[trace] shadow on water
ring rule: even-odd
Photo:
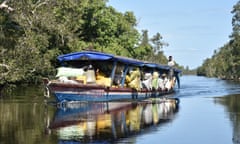
[[[48,125],[47,123],[47,129],[49,133],[55,133],[58,137],[60,143],[85,142],[98,143],[119,142],[124,139],[124,142],[133,143],[132,139],[126,139],[132,137],[137,134],[141,134],[151,132],[151,128],[155,127],[173,120],[178,109],[179,101],[178,99],[164,99],[156,98],[154,99],[148,99],[143,101],[133,102],[90,102],[70,102],[66,103],[63,107],[58,107],[53,119]]]

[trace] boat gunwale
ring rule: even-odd
[[[47,86],[52,88],[54,90],[56,89],[53,87],[58,87],[58,89],[65,89],[69,88],[79,90],[83,90],[80,88],[83,88],[85,90],[104,90],[106,92],[136,92],[140,93],[157,92],[168,92],[172,90],[160,90],[162,89],[152,90],[154,89],[149,90],[146,88],[142,88],[141,90],[137,90],[133,88],[127,87],[110,87],[101,85],[93,84],[72,83],[55,82],[51,82],[50,80],[50,82]]]

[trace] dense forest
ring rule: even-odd
[[[232,32],[229,37],[230,40],[223,46],[221,47],[217,50],[215,50],[213,56],[204,60],[203,65],[197,69],[197,74],[200,75],[211,77],[216,77],[224,79],[235,80],[240,80],[240,1],[239,1],[233,6],[233,10],[230,12],[233,14],[232,21]]]
[[[59,55],[84,50],[92,50],[110,53],[159,63],[167,63],[167,59],[162,49],[168,45],[163,40],[163,38],[159,32],[149,38],[148,34],[148,30],[143,30],[139,32],[136,28],[138,22],[133,12],[129,11],[123,13],[119,12],[111,6],[108,6],[108,0],[60,0],[53,1],[47,0],[26,0],[22,1],[6,0],[0,0],[0,87],[7,84],[26,83],[36,83],[40,82],[42,77],[53,77],[55,74],[55,68],[57,65],[56,57]]]

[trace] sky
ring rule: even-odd
[[[187,66],[191,69],[201,66],[204,60],[211,57],[216,49],[217,50],[229,41],[229,36],[232,32],[232,24],[231,26],[232,16],[231,11],[238,0],[109,0],[108,5],[112,6],[118,11],[123,13],[127,11],[132,11],[136,18],[138,23],[137,28],[141,34],[141,30],[148,30],[149,38],[159,32],[163,36],[163,41],[168,43],[170,46],[162,48],[166,56],[172,55],[175,61],[179,64],[186,67]]]

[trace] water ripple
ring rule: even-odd
[[[181,87],[180,91],[177,94],[178,97],[191,97],[195,96],[208,97],[215,97],[224,96],[230,94],[239,94],[240,92],[240,84],[238,83],[231,82],[214,78],[199,77],[193,76],[185,76],[181,77]]]

